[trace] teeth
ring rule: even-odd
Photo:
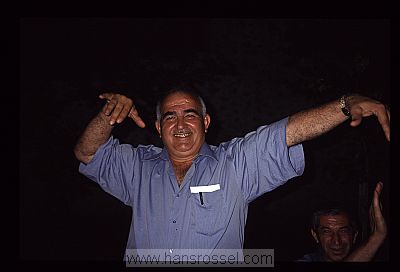
[[[175,137],[179,137],[182,138],[187,137],[191,134],[189,133],[177,133],[179,134],[174,134]]]

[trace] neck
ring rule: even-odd
[[[191,166],[193,161],[194,160],[185,161],[183,162],[179,161],[175,161],[171,160],[173,168],[174,168],[175,175],[179,186],[181,185],[187,172]]]

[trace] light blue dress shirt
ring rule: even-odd
[[[288,116],[280,121],[261,127],[242,138],[235,138],[218,146],[203,144],[198,155],[186,175],[183,182],[179,188],[166,150],[152,145],[134,147],[128,144],[122,144],[111,136],[97,151],[91,162],[87,164],[81,163],[79,167],[80,172],[100,185],[102,189],[132,207],[132,220],[126,249],[133,249],[213,249],[243,249],[244,234],[249,202],[283,184],[288,180],[302,174],[305,166],[303,148],[301,144],[288,148],[286,144],[286,128]],[[219,184],[220,189],[212,192],[203,192],[200,200],[200,193],[191,193],[190,187],[214,185]]]

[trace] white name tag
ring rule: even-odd
[[[192,186],[190,187],[191,193],[209,192],[213,192],[219,190],[220,190],[220,184],[213,184],[215,185],[201,186]]]

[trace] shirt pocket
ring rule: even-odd
[[[224,215],[225,203],[222,192],[222,190],[211,192],[202,192],[202,202],[201,200],[200,193],[191,193],[192,219],[192,223],[196,232],[203,235],[211,236],[215,235],[225,229],[224,223],[225,219]]]

